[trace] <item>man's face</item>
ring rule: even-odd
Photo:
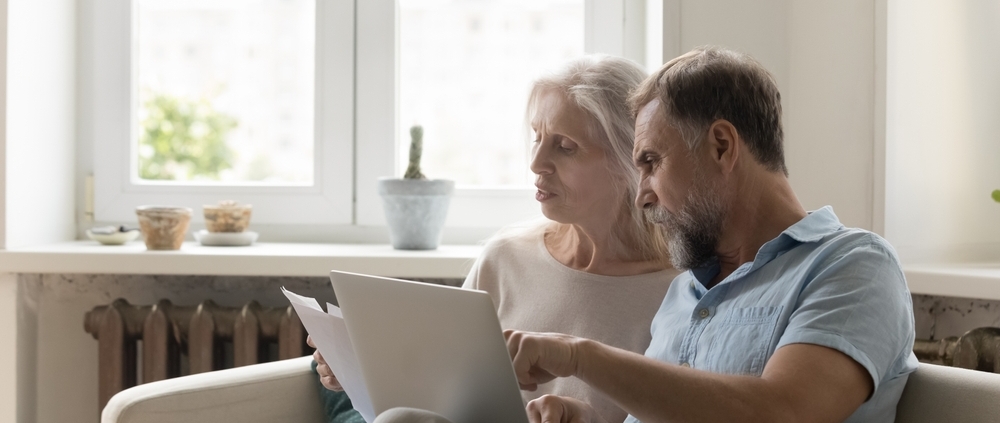
[[[642,208],[647,220],[664,228],[673,266],[679,269],[689,269],[704,265],[715,257],[725,214],[717,182],[708,177],[697,149],[704,148],[704,143],[693,152],[688,148],[679,132],[666,123],[659,100],[653,100],[642,108],[638,114],[636,124],[636,140],[633,155],[634,162],[640,172],[640,182],[635,206]]]

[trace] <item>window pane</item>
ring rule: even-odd
[[[137,69],[138,73],[136,139],[136,175],[138,179],[230,183],[307,185],[313,183],[314,113],[315,0],[137,0]]]
[[[548,71],[556,69],[570,59],[583,54],[584,34],[584,0],[400,0],[400,98],[399,175],[407,164],[410,125],[419,124],[424,127],[423,173],[430,178],[448,178],[465,185],[523,185],[531,182],[527,166],[529,140],[525,118],[525,108],[531,82]]]

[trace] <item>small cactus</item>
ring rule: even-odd
[[[991,195],[993,200],[999,203],[1000,203],[1000,189],[997,189],[993,191]]]
[[[404,179],[427,179],[425,175],[422,174],[420,167],[420,163],[422,152],[422,147],[423,127],[416,125],[411,127],[410,132],[411,138],[411,142],[409,154],[409,163],[406,171],[404,175]]]

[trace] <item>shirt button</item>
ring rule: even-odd
[[[689,363],[685,362],[685,363],[680,364],[681,367],[690,368],[690,367]]]
[[[710,311],[706,308],[699,310],[699,315],[702,319],[706,318],[710,316]]]

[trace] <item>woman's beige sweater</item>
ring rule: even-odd
[[[546,249],[541,231],[533,231],[515,235],[500,236],[487,244],[483,253],[470,272],[462,287],[486,291],[491,295],[503,329],[563,333],[595,340],[612,346],[643,354],[650,343],[650,323],[662,301],[669,285],[678,272],[672,269],[634,276],[602,276],[572,269],[555,260]],[[627,414],[606,397],[576,378],[561,378],[542,385],[534,392],[522,391],[525,402],[549,394],[573,397],[588,403],[609,423],[621,423]]]

